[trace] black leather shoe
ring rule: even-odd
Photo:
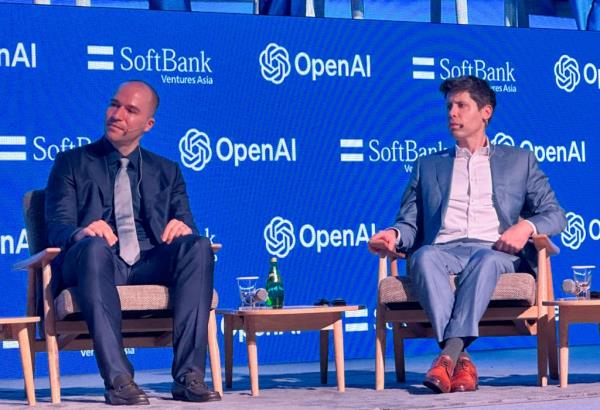
[[[143,390],[141,390],[129,375],[121,375],[116,377],[112,384],[113,384],[112,388],[107,389],[104,394],[106,403],[112,405],[149,405],[149,400]]]
[[[222,396],[217,392],[210,390],[204,382],[202,377],[195,373],[190,372],[186,374],[183,381],[175,380],[172,387],[172,395],[175,400],[195,402],[220,401]]]

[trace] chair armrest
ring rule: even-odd
[[[391,274],[393,276],[398,276],[397,259],[406,259],[406,254],[398,252],[394,252],[393,254],[389,254],[386,256],[379,256],[378,279],[378,283],[386,277],[388,276],[388,259],[390,264]]]
[[[12,268],[15,270],[27,270],[31,268],[41,268],[47,265],[61,252],[61,248],[46,248],[46,249],[24,260],[18,262],[14,264]]]
[[[544,234],[539,234],[532,237],[534,245],[538,251],[545,249],[548,256],[552,256],[556,255],[560,253],[560,249],[556,246],[548,236]]]

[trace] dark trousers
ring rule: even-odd
[[[96,359],[106,386],[110,387],[116,376],[127,373],[133,377],[134,371],[124,353],[121,329],[121,308],[116,286],[123,285],[159,284],[169,287],[173,316],[173,346],[174,354],[172,373],[174,379],[179,379],[188,372],[194,372],[204,376],[206,361],[207,337],[207,325],[213,290],[214,257],[210,242],[207,238],[191,235],[178,238],[168,245],[162,244],[142,253],[139,261],[130,268],[118,257],[115,248],[110,248],[104,238],[88,237],[77,242],[67,251],[62,267],[63,287],[77,286],[77,301],[88,326],[94,345]]]

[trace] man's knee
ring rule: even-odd
[[[480,269],[494,271],[498,274],[509,272],[514,272],[515,268],[513,258],[511,255],[491,249],[480,249],[472,255],[471,261],[479,265]]]
[[[112,263],[113,253],[105,239],[98,237],[86,237],[77,242],[67,251],[66,258],[79,269],[86,269],[98,266],[106,267],[109,262]]]
[[[435,246],[429,245],[425,245],[420,248],[414,253],[410,256],[410,269],[411,275],[416,276],[423,276],[432,271],[436,264],[439,259],[439,250]]]
[[[214,256],[211,243],[209,239],[205,237],[191,234],[177,238],[171,243],[186,254],[189,252],[194,255],[204,258],[212,259]]]

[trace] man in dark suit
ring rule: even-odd
[[[405,192],[394,226],[374,235],[369,242],[370,251],[393,256],[395,252],[411,252],[410,268],[414,289],[431,323],[442,351],[426,374],[424,385],[439,393],[476,390],[478,384],[477,371],[465,349],[478,335],[478,324],[490,301],[500,274],[525,267],[534,272],[536,260],[528,240],[535,233],[555,235],[565,228],[566,220],[546,177],[540,169],[532,152],[514,147],[491,145],[485,131],[496,105],[495,93],[484,80],[470,76],[445,80],[440,88],[446,98],[448,127],[456,142],[455,148],[421,158],[417,161]],[[458,274],[457,289],[453,293],[448,278],[451,273]]]
[[[49,242],[63,250],[53,265],[59,273],[52,285],[54,290],[77,286],[77,300],[90,331],[101,376],[104,380],[106,402],[115,405],[149,404],[147,396],[133,381],[133,368],[124,354],[121,331],[121,308],[116,286],[128,284],[161,284],[170,287],[173,310],[173,397],[178,400],[193,401],[221,400],[219,394],[208,389],[204,381],[207,341],[207,325],[213,290],[214,257],[209,239],[199,236],[191,214],[184,181],[177,164],[141,148],[139,144],[143,135],[152,129],[159,98],[155,90],[147,83],[140,81],[129,81],[120,86],[106,110],[104,136],[94,143],[59,154],[50,174],[46,191],[46,214]]]

